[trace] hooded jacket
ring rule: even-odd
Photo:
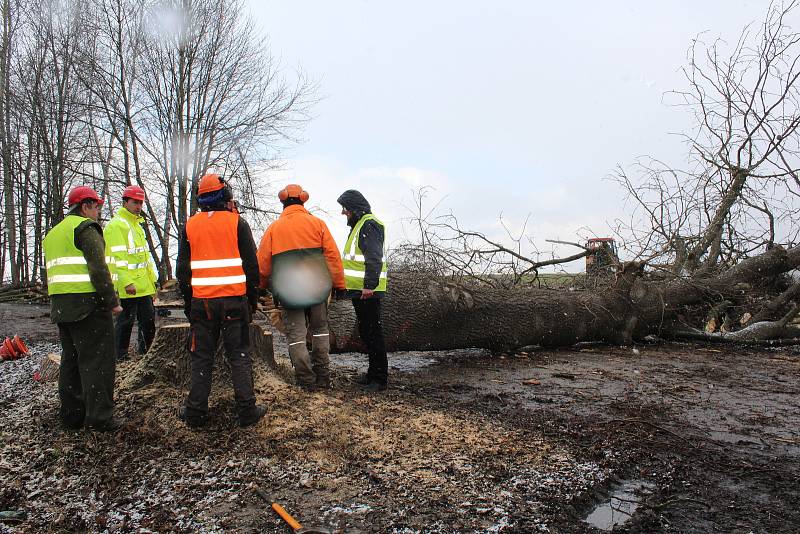
[[[377,287],[380,279],[380,275],[383,264],[384,248],[384,227],[370,219],[363,224],[357,243],[363,254],[366,267],[364,279],[364,288],[373,289]],[[352,213],[347,222],[352,230],[365,214],[372,213],[370,204],[358,190],[347,190],[336,200],[342,207]],[[361,291],[348,291],[348,297],[356,298],[361,296]],[[380,297],[383,292],[377,291],[373,296]]]

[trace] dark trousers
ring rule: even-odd
[[[186,403],[186,419],[201,419],[206,417],[208,410],[208,399],[211,389],[214,358],[221,333],[226,355],[230,365],[232,382],[237,409],[240,418],[250,416],[255,408],[255,401],[250,350],[250,311],[246,296],[205,299],[192,298],[190,313],[191,330],[189,349],[191,353],[191,384]]]
[[[113,395],[116,362],[114,351],[114,334],[112,314],[109,310],[96,309],[81,321],[58,323],[62,352],[59,379],[60,414],[63,425],[70,428],[78,428],[85,424],[89,427],[102,427],[112,418],[114,406]]]
[[[119,360],[127,357],[133,325],[138,318],[139,333],[138,338],[138,353],[143,354],[147,352],[154,338],[156,329],[155,324],[155,313],[152,296],[119,299],[123,310],[117,317],[115,323],[115,333],[116,355]]]
[[[388,362],[381,322],[381,298],[376,298],[362,300],[358,299],[352,299],[353,304],[358,322],[358,326],[360,337],[367,347],[369,356],[368,376],[371,380],[385,384],[388,378]]]

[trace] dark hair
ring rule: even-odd
[[[100,204],[97,200],[89,198],[85,198],[79,202],[69,207],[67,213],[70,214],[79,214],[83,208],[85,206],[93,204]]]

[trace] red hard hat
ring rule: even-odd
[[[217,174],[205,174],[200,180],[198,184],[198,195],[202,195],[214,192],[224,188],[225,184],[222,178]]]
[[[283,189],[278,193],[279,200],[282,202],[286,201],[289,198],[298,198],[303,204],[309,199],[309,195],[300,185],[296,184],[289,184]]]
[[[103,205],[103,201],[93,189],[87,186],[77,186],[69,193],[68,200],[68,205],[72,206],[79,203],[84,200],[89,199],[97,201],[99,205]]]
[[[140,201],[145,201],[145,192],[140,186],[132,185],[127,187],[123,190],[122,197]]]

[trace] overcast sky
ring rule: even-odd
[[[731,0],[650,2],[616,1],[535,2],[531,1],[353,1],[250,0],[252,14],[269,39],[272,52],[289,74],[299,69],[318,82],[320,101],[303,136],[306,141],[285,151],[285,172],[275,175],[276,185],[296,181],[310,191],[312,203],[331,214],[325,218],[341,245],[347,233],[335,199],[344,189],[358,188],[373,205],[373,211],[388,224],[392,241],[402,238],[402,219],[408,216],[414,188],[433,186],[431,197],[456,214],[464,226],[500,237],[500,215],[516,231],[530,214],[527,232],[543,252],[552,248],[544,239],[575,240],[589,228],[595,235],[608,235],[610,222],[625,214],[622,191],[605,179],[619,165],[627,166],[646,153],[679,164],[686,150],[676,133],[691,125],[687,111],[668,105],[664,92],[686,87],[681,72],[691,40],[703,31],[705,41],[720,37],[734,43],[746,24],[763,19],[769,2]],[[575,252],[567,247],[557,251],[564,256]]]

